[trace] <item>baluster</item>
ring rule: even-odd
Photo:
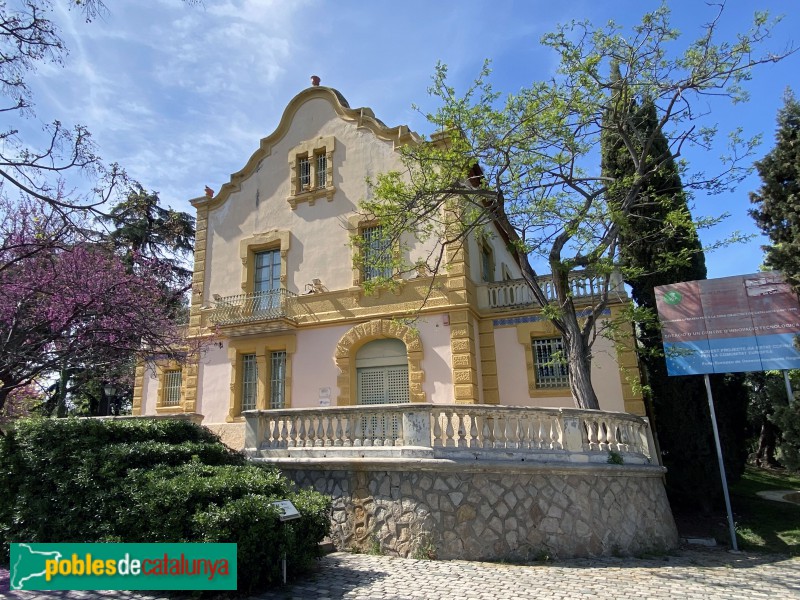
[[[623,432],[624,424],[616,422],[612,422],[612,443],[613,449],[619,452],[625,450],[623,442]]]
[[[477,440],[478,432],[477,422],[478,416],[473,414],[470,419],[470,428],[469,437],[470,435],[469,446],[470,448],[474,448],[478,447],[478,438]]]
[[[386,413],[382,411],[377,416],[375,420],[375,428],[373,446],[384,446],[386,437],[387,425],[386,421],[387,417]]]
[[[366,446],[373,446],[374,434],[374,429],[376,417],[375,417],[373,412],[370,416],[365,417],[364,421],[365,421],[363,445]]]
[[[625,440],[624,438],[625,449],[629,452],[641,452],[636,443],[637,438],[636,433],[637,428],[635,423],[630,422],[626,424],[625,435]]]
[[[306,427],[306,434],[305,447],[314,447],[315,443],[316,420],[314,416],[310,416],[307,420]]]
[[[288,426],[288,417],[285,416],[280,418],[280,425],[281,429],[280,438],[281,447],[289,447],[290,444]]]
[[[468,414],[462,415],[456,414],[457,423],[458,427],[457,436],[458,434],[458,440],[457,444],[459,448],[463,448],[467,447],[467,441],[465,420],[470,418]]]
[[[353,415],[352,419],[354,430],[354,435],[353,446],[363,446],[363,430],[365,422],[363,417],[359,415]]]
[[[343,437],[343,447],[353,447],[353,438],[354,430],[353,419],[351,415],[347,414],[343,414],[341,417]]]
[[[453,415],[453,411],[446,411],[446,433],[445,445],[448,447],[455,447],[455,436],[452,421]]]
[[[399,446],[405,446],[402,412],[398,411],[398,412],[393,413],[392,419],[393,427],[393,435],[390,437],[388,445]],[[396,428],[397,438],[394,437],[394,432]]]
[[[267,438],[268,439],[264,440],[266,447],[271,448],[277,447],[278,429],[278,419],[266,417],[268,424],[266,428],[267,434]]]
[[[521,414],[519,419],[520,427],[520,432],[519,447],[527,451],[531,449],[531,418],[527,411],[525,413]]]
[[[319,435],[317,441],[320,446],[333,446],[333,440],[331,440],[331,421],[328,417],[328,415],[324,413],[320,418]]]
[[[500,412],[495,413],[494,430],[494,448],[503,449],[507,446],[505,444],[506,440],[505,430],[506,424],[505,415]]]
[[[305,418],[301,417],[295,418],[296,434],[296,447],[304,447],[306,439],[305,426]]]
[[[432,412],[433,426],[433,447],[439,447],[443,446],[441,422],[441,412],[436,413]]]
[[[595,421],[587,418],[584,422],[584,426],[586,433],[586,449],[589,451],[593,451],[597,449],[597,438],[595,434]]]
[[[333,446],[340,447],[346,443],[343,440],[343,426],[342,422],[345,415],[337,414],[334,416],[335,422]]]
[[[481,440],[481,448],[493,448],[493,419],[485,413],[482,417]]]
[[[597,428],[598,446],[600,451],[606,451],[610,450],[609,437],[608,424],[603,420],[599,420],[598,423]]]

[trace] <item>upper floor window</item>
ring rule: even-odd
[[[303,156],[298,158],[297,162],[298,180],[299,186],[296,193],[300,193],[309,189],[311,180],[311,163],[308,156]]]
[[[316,186],[318,188],[324,188],[327,184],[328,169],[327,156],[325,153],[318,153],[316,159],[316,179],[317,177]]]
[[[290,194],[287,199],[292,209],[295,209],[298,203],[306,201],[312,206],[318,198],[325,197],[328,201],[332,200],[335,190],[333,183],[333,159],[335,140],[334,136],[322,136],[315,139],[304,142],[296,146],[289,152],[290,180]]]
[[[364,282],[380,278],[389,279],[392,275],[391,252],[391,241],[382,226],[377,225],[361,228],[362,279]]]
[[[532,346],[534,365],[535,388],[564,388],[569,386],[566,360],[564,354],[563,338],[556,338],[532,339]]]

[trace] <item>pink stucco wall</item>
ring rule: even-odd
[[[422,366],[425,376],[423,383],[423,390],[426,395],[426,401],[434,403],[450,403],[454,402],[452,376],[452,353],[450,343],[450,326],[445,324],[444,315],[434,315],[422,319],[418,325],[418,330],[424,348]]]
[[[524,347],[517,339],[516,327],[501,327],[494,330],[496,350],[500,404],[514,406],[560,407],[574,407],[574,402],[570,395],[535,398],[530,398],[528,394],[528,381]],[[601,410],[624,411],[624,403],[622,397],[622,387],[615,359],[615,351],[611,342],[604,338],[598,338],[593,349],[592,372],[592,382],[599,399]]]
[[[209,346],[200,362],[198,377],[198,393],[197,412],[204,415],[204,423],[218,423],[225,422],[228,414],[230,399],[230,364],[227,353],[227,343],[221,349],[214,345]]]

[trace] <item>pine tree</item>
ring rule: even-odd
[[[768,266],[782,272],[789,283],[800,293],[800,104],[788,88],[784,95],[784,104],[778,113],[775,146],[762,160],[754,163],[763,184],[758,191],[750,194],[751,202],[757,206],[749,212],[763,233],[769,237],[772,245],[763,247],[766,254],[765,261]]]
[[[656,169],[639,190],[637,202],[620,223],[620,256],[624,278],[636,303],[649,317],[640,321],[637,330],[641,361],[649,388],[648,414],[653,421],[668,472],[667,485],[673,499],[691,503],[698,499],[705,509],[721,492],[703,379],[696,376],[668,377],[662,350],[662,339],[656,315],[655,287],[675,282],[705,279],[707,274],[704,255],[691,215],[678,166],[672,156],[666,136],[659,133],[653,136],[658,126],[656,108],[649,98],[638,100],[629,96],[618,68],[614,66],[615,93],[617,97],[605,119],[605,131],[624,131],[629,142],[653,139],[645,169]],[[718,376],[714,378],[715,396],[725,389],[728,402],[717,410],[721,431],[733,434],[723,446],[726,451],[726,466],[733,476],[739,474],[744,463],[736,432],[744,425],[745,396],[737,376],[726,378]],[[607,133],[603,137],[602,171],[605,176],[613,179],[613,194],[624,199],[634,179],[635,167],[620,135]]]

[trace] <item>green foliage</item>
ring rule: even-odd
[[[697,105],[713,95],[737,102],[746,98],[739,84],[748,79],[754,66],[783,57],[759,50],[772,25],[763,15],[756,15],[751,31],[737,35],[734,42],[718,41],[718,15],[706,23],[701,36],[681,49],[673,47],[679,35],[671,26],[669,9],[664,3],[627,32],[613,22],[603,26],[573,22],[542,38],[542,44],[555,51],[559,74],[547,82],[535,82],[504,98],[490,86],[488,63],[465,93],[458,93],[448,82],[446,65],[438,65],[430,91],[440,106],[427,116],[436,133],[428,143],[409,144],[401,149],[404,171],[378,175],[372,187],[373,199],[361,203],[362,212],[378,220],[395,239],[431,240],[427,269],[439,274],[449,253],[459,251],[469,237],[483,233],[501,237],[515,256],[536,300],[564,339],[571,392],[578,407],[599,408],[590,377],[592,345],[609,298],[610,286],[599,292],[593,304],[576,309],[568,277],[571,271],[584,268],[593,276],[609,276],[624,261],[631,223],[644,220],[647,207],[639,195],[653,180],[656,187],[680,185],[672,179],[677,166],[667,150],[693,144],[711,145],[715,129],[696,125]],[[684,177],[684,189],[658,200],[650,241],[676,234],[697,243],[684,197],[690,190],[719,191],[736,184],[746,172],[746,159],[757,142],[737,135],[719,173]],[[598,172],[597,161],[605,131],[626,141],[618,147],[637,168],[618,179]],[[698,253],[680,248],[660,248],[656,266],[659,270],[692,263]],[[648,99],[647,108],[634,120],[626,111],[628,104],[619,91],[634,90],[638,99]],[[538,281],[534,263],[546,262],[552,276],[553,299],[548,299]],[[649,130],[636,125],[635,120],[651,122]],[[609,113],[620,116],[607,122]]]
[[[624,465],[624,459],[621,454],[613,450],[608,452],[608,456],[607,463],[617,465]]]
[[[784,104],[778,113],[775,146],[762,160],[755,162],[762,184],[758,191],[750,194],[751,202],[756,205],[750,212],[760,229],[771,240],[771,245],[764,247],[767,265],[782,272],[788,282],[792,284],[796,292],[800,292],[800,104],[788,88],[784,96]]]
[[[613,204],[630,203],[627,211],[621,206],[612,213],[619,228],[619,259],[620,269],[638,308],[634,318],[637,325],[638,348],[647,383],[648,413],[654,425],[668,470],[667,483],[672,499],[684,502],[706,504],[720,497],[721,489],[716,462],[704,383],[700,377],[668,377],[663,354],[660,325],[656,316],[655,287],[677,282],[705,279],[707,274],[704,255],[691,214],[681,175],[684,167],[674,160],[668,138],[659,125],[659,112],[651,96],[634,96],[616,64],[612,66],[613,101],[604,118],[602,173],[613,182],[608,187]],[[713,376],[714,397],[725,397],[725,402],[717,402],[717,420],[721,430],[731,433],[725,436],[726,464],[734,480],[743,467],[745,456],[741,443],[744,425],[743,412],[747,400],[741,377],[728,378]]]
[[[747,380],[749,394],[748,419],[753,449],[753,463],[757,466],[776,467],[780,465],[793,470],[800,470],[800,411],[797,401],[790,405],[783,374],[777,371],[748,373]],[[797,386],[800,381],[800,371],[792,370],[789,374],[793,386]]]
[[[779,446],[780,456],[781,462],[789,469],[796,471],[800,471],[800,404],[796,401],[791,405],[777,406],[774,411],[774,415],[769,419],[780,429],[781,435]]]
[[[304,567],[316,554],[318,542],[328,533],[330,499],[311,490],[295,490],[293,484],[273,468],[248,463],[242,455],[227,448],[209,430],[178,420],[59,420],[19,420],[15,429],[0,439],[0,489],[5,490],[0,500],[0,532],[4,540],[34,542],[171,542],[214,541],[239,543],[239,590],[250,591],[277,580],[276,564],[284,549],[292,553],[295,570]],[[269,503],[281,499],[291,500],[303,516],[288,529],[280,524],[277,510]],[[8,545],[3,544],[0,561],[8,561]]]

